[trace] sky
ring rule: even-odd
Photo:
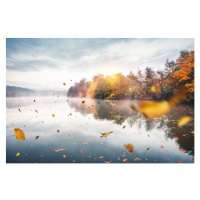
[[[86,78],[89,82],[95,74],[113,75],[120,72],[124,75],[128,75],[129,71],[136,72],[138,69],[143,70],[148,66],[155,70],[164,68],[166,59],[172,60],[176,61],[181,50],[194,50],[194,39],[190,38],[171,39],[166,39],[162,38],[158,39],[150,38],[146,39],[122,38],[84,38],[80,39],[76,38],[57,38],[47,38],[7,38],[6,43],[6,85],[21,87],[40,90],[46,89],[57,90],[66,90],[76,82],[80,81],[82,78]],[[66,86],[62,85],[66,82]]]

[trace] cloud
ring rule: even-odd
[[[134,72],[139,68],[143,70],[147,65],[155,69],[163,68],[167,58],[170,60],[175,60],[179,55],[179,51],[185,49],[190,50],[194,50],[194,39],[117,39],[113,39],[7,39],[7,81],[14,81],[30,83],[29,85],[38,84],[38,83],[43,87],[48,87],[69,79],[77,81],[84,77],[91,79],[93,75],[96,75],[97,73],[110,74],[121,72],[126,75],[132,70]]]

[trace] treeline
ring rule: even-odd
[[[183,88],[187,89],[187,93],[184,100],[187,101],[194,101],[194,51],[189,51],[185,50],[180,52],[180,54],[176,61],[172,61],[166,60],[164,69],[154,70],[150,67],[146,67],[145,71],[138,70],[135,74],[131,71],[126,77],[121,73],[105,76],[103,74],[99,74],[93,77],[93,80],[88,82],[86,79],[82,79],[79,83],[75,83],[75,85],[69,88],[68,93],[68,97],[83,97],[101,99],[152,99],[156,100],[163,99],[167,99],[179,90]]]

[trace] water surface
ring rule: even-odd
[[[180,127],[177,126],[177,122],[181,117],[186,115],[194,118],[194,107],[187,105],[180,105],[174,108],[168,115],[155,119],[147,119],[139,113],[134,112],[129,106],[132,101],[126,100],[99,100],[61,97],[42,97],[40,98],[24,97],[22,98],[7,98],[7,105],[6,162],[9,163],[103,163],[107,162],[112,163],[179,163],[180,160],[183,163],[194,163],[194,120],[190,121],[187,125]],[[20,128],[25,134],[25,141],[16,139],[14,128]],[[134,146],[132,153],[128,153],[124,145],[131,144]],[[103,133],[111,132],[114,131],[106,137],[101,137]],[[40,137],[35,140],[36,135]],[[56,117],[51,117],[53,113]],[[173,136],[177,135],[180,139]],[[21,155],[16,156],[17,152]],[[81,103],[84,99],[85,103]],[[17,109],[20,108],[21,112]]]

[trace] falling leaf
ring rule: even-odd
[[[69,102],[69,100],[66,101]]]
[[[192,158],[189,160],[194,160],[194,158]]]
[[[26,127],[26,125],[23,126]]]
[[[161,146],[161,149],[167,149],[165,147]]]
[[[136,108],[136,106],[132,104],[130,106],[134,111],[138,111],[142,113],[145,117],[149,118],[153,118],[160,117],[160,116],[168,114],[175,105],[179,103],[182,99],[186,92],[185,90],[181,90],[178,94],[174,95],[169,101],[165,101],[165,100],[160,102],[152,101],[139,101],[139,108]]]
[[[188,123],[191,119],[191,117],[185,116],[183,117],[180,119],[179,118],[178,125],[180,127]]]
[[[21,155],[20,154],[19,151],[16,155],[17,156]]]
[[[90,158],[91,158],[92,155],[87,156]]]
[[[149,148],[145,149],[148,150],[149,150]]]
[[[20,108],[18,108],[18,111],[21,112]]]
[[[87,144],[87,142],[83,142],[82,144]]]
[[[15,131],[15,135],[16,139],[18,139],[24,141],[25,139],[25,135],[23,131],[21,129],[15,128],[14,131]]]
[[[156,90],[155,86],[152,86],[151,89],[151,91],[155,93],[156,91]]]
[[[119,160],[120,160],[119,156],[118,159]]]
[[[72,113],[69,114],[72,116]]]
[[[53,94],[54,96],[54,93]]]
[[[182,163],[182,161],[178,160],[176,160],[180,163]]]
[[[36,113],[39,113],[37,112],[39,111],[35,110]]]
[[[44,121],[41,122],[44,123]]]
[[[81,85],[78,87],[81,88]]]
[[[178,150],[184,153],[185,153],[187,152],[183,149],[179,148],[177,148]]]
[[[170,159],[166,159],[164,160],[168,160]]]
[[[86,102],[84,101],[82,101],[82,104]]]
[[[104,161],[104,163],[111,163],[111,161]]]
[[[148,136],[149,137],[150,137],[149,133]]]
[[[125,127],[127,126],[123,126],[123,130]]]
[[[66,155],[62,155],[64,159],[68,157]]]
[[[114,89],[115,92],[117,89]]]
[[[95,99],[95,97],[92,98]]]
[[[181,138],[177,135],[172,135],[178,139],[179,139]]]
[[[52,114],[52,117],[55,117],[55,114]]]
[[[67,135],[70,136],[70,134]]]
[[[63,83],[64,86],[67,84]]]
[[[105,157],[101,156],[102,157],[98,157],[102,159]]]
[[[60,130],[57,130],[57,132],[60,132]]]
[[[100,137],[106,137],[110,134],[114,132],[112,131],[110,132],[104,133],[100,133],[103,135]]]
[[[128,153],[132,153],[134,148],[135,147],[131,144],[124,144],[124,146],[126,149]]]
[[[82,150],[79,152],[83,153],[85,151]]]
[[[72,161],[75,162],[75,160]]]
[[[40,156],[43,157],[43,155]]]
[[[39,136],[37,136],[36,135],[35,140],[39,138]]]

